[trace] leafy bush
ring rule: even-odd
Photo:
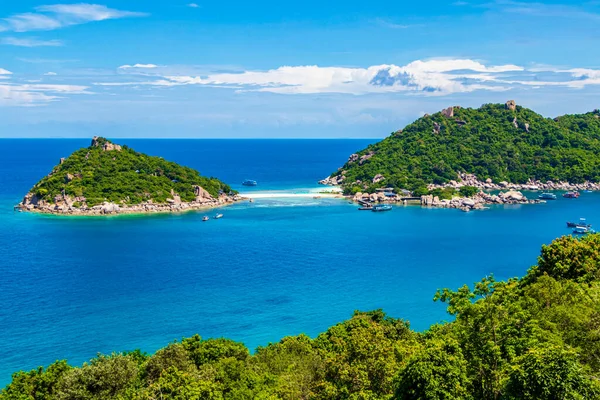
[[[471,197],[475,195],[479,190],[478,188],[471,186],[462,186],[459,190],[459,194],[464,197]]]

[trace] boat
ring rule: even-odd
[[[567,192],[563,194],[563,197],[566,198],[578,198],[580,196],[579,192],[575,191],[570,191],[572,192]]]
[[[359,210],[373,210],[373,207],[371,206],[363,206],[359,208],[357,209]]]
[[[573,228],[578,227],[582,227],[591,228],[592,225],[587,223],[586,219],[584,218],[579,218],[581,219],[577,222],[567,222],[567,227]]]
[[[550,200],[556,200],[557,198],[558,197],[554,194],[550,193],[545,192],[547,193],[543,193],[538,196],[539,199]]]
[[[371,208],[371,210],[374,212],[380,212],[393,210],[391,205],[376,205]]]
[[[595,231],[588,227],[578,226],[574,228],[573,233],[574,234],[580,235],[584,235],[590,233],[595,233]]]
[[[214,217],[214,219],[219,219],[223,217],[223,214],[219,213],[217,213]]]
[[[204,216],[202,219],[203,222],[209,221],[209,217],[208,216]]]
[[[257,186],[257,181],[253,180],[250,180],[248,179],[243,182],[242,181],[242,185],[247,186]]]

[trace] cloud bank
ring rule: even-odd
[[[264,71],[251,71],[201,74],[195,75],[175,73],[173,67],[161,67],[151,64],[122,65],[119,70],[132,79],[113,82],[96,82],[97,86],[152,86],[156,87],[193,86],[219,87],[233,89],[239,92],[266,92],[282,94],[302,94],[337,93],[359,95],[371,93],[390,93],[401,92],[409,94],[435,95],[439,96],[477,91],[504,91],[519,87],[563,86],[576,89],[591,85],[600,84],[600,70],[586,69],[556,69],[551,67],[530,69],[525,67],[511,64],[497,65],[487,65],[479,61],[468,59],[435,59],[431,60],[417,60],[402,66],[392,65],[378,65],[362,68],[306,66],[285,66]]]

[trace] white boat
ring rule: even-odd
[[[219,219],[223,217],[223,214],[219,213],[217,213],[214,217],[214,219]]]
[[[205,222],[209,220],[209,217],[208,216],[204,216],[202,219],[203,222]]]
[[[592,229],[588,227],[582,226],[578,226],[573,230],[573,234],[582,235],[584,235],[590,233],[594,233],[596,232]]]

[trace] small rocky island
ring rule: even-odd
[[[344,166],[318,183],[339,186],[347,196],[355,201],[374,203],[417,201],[426,206],[468,209],[484,208],[485,204],[524,204],[540,202],[528,199],[519,191],[586,190],[600,190],[600,109],[584,114],[564,115],[553,119],[542,116],[509,100],[504,104],[486,104],[477,109],[452,106],[432,115],[426,115],[382,140],[350,156]]]
[[[90,146],[76,151],[69,157],[60,159],[59,164],[33,187],[16,208],[23,211],[68,215],[106,215],[144,213],[177,212],[215,207],[232,203],[242,199],[229,186],[217,179],[204,177],[197,171],[157,157],[139,153],[125,146],[121,146],[101,137],[94,137]]]

